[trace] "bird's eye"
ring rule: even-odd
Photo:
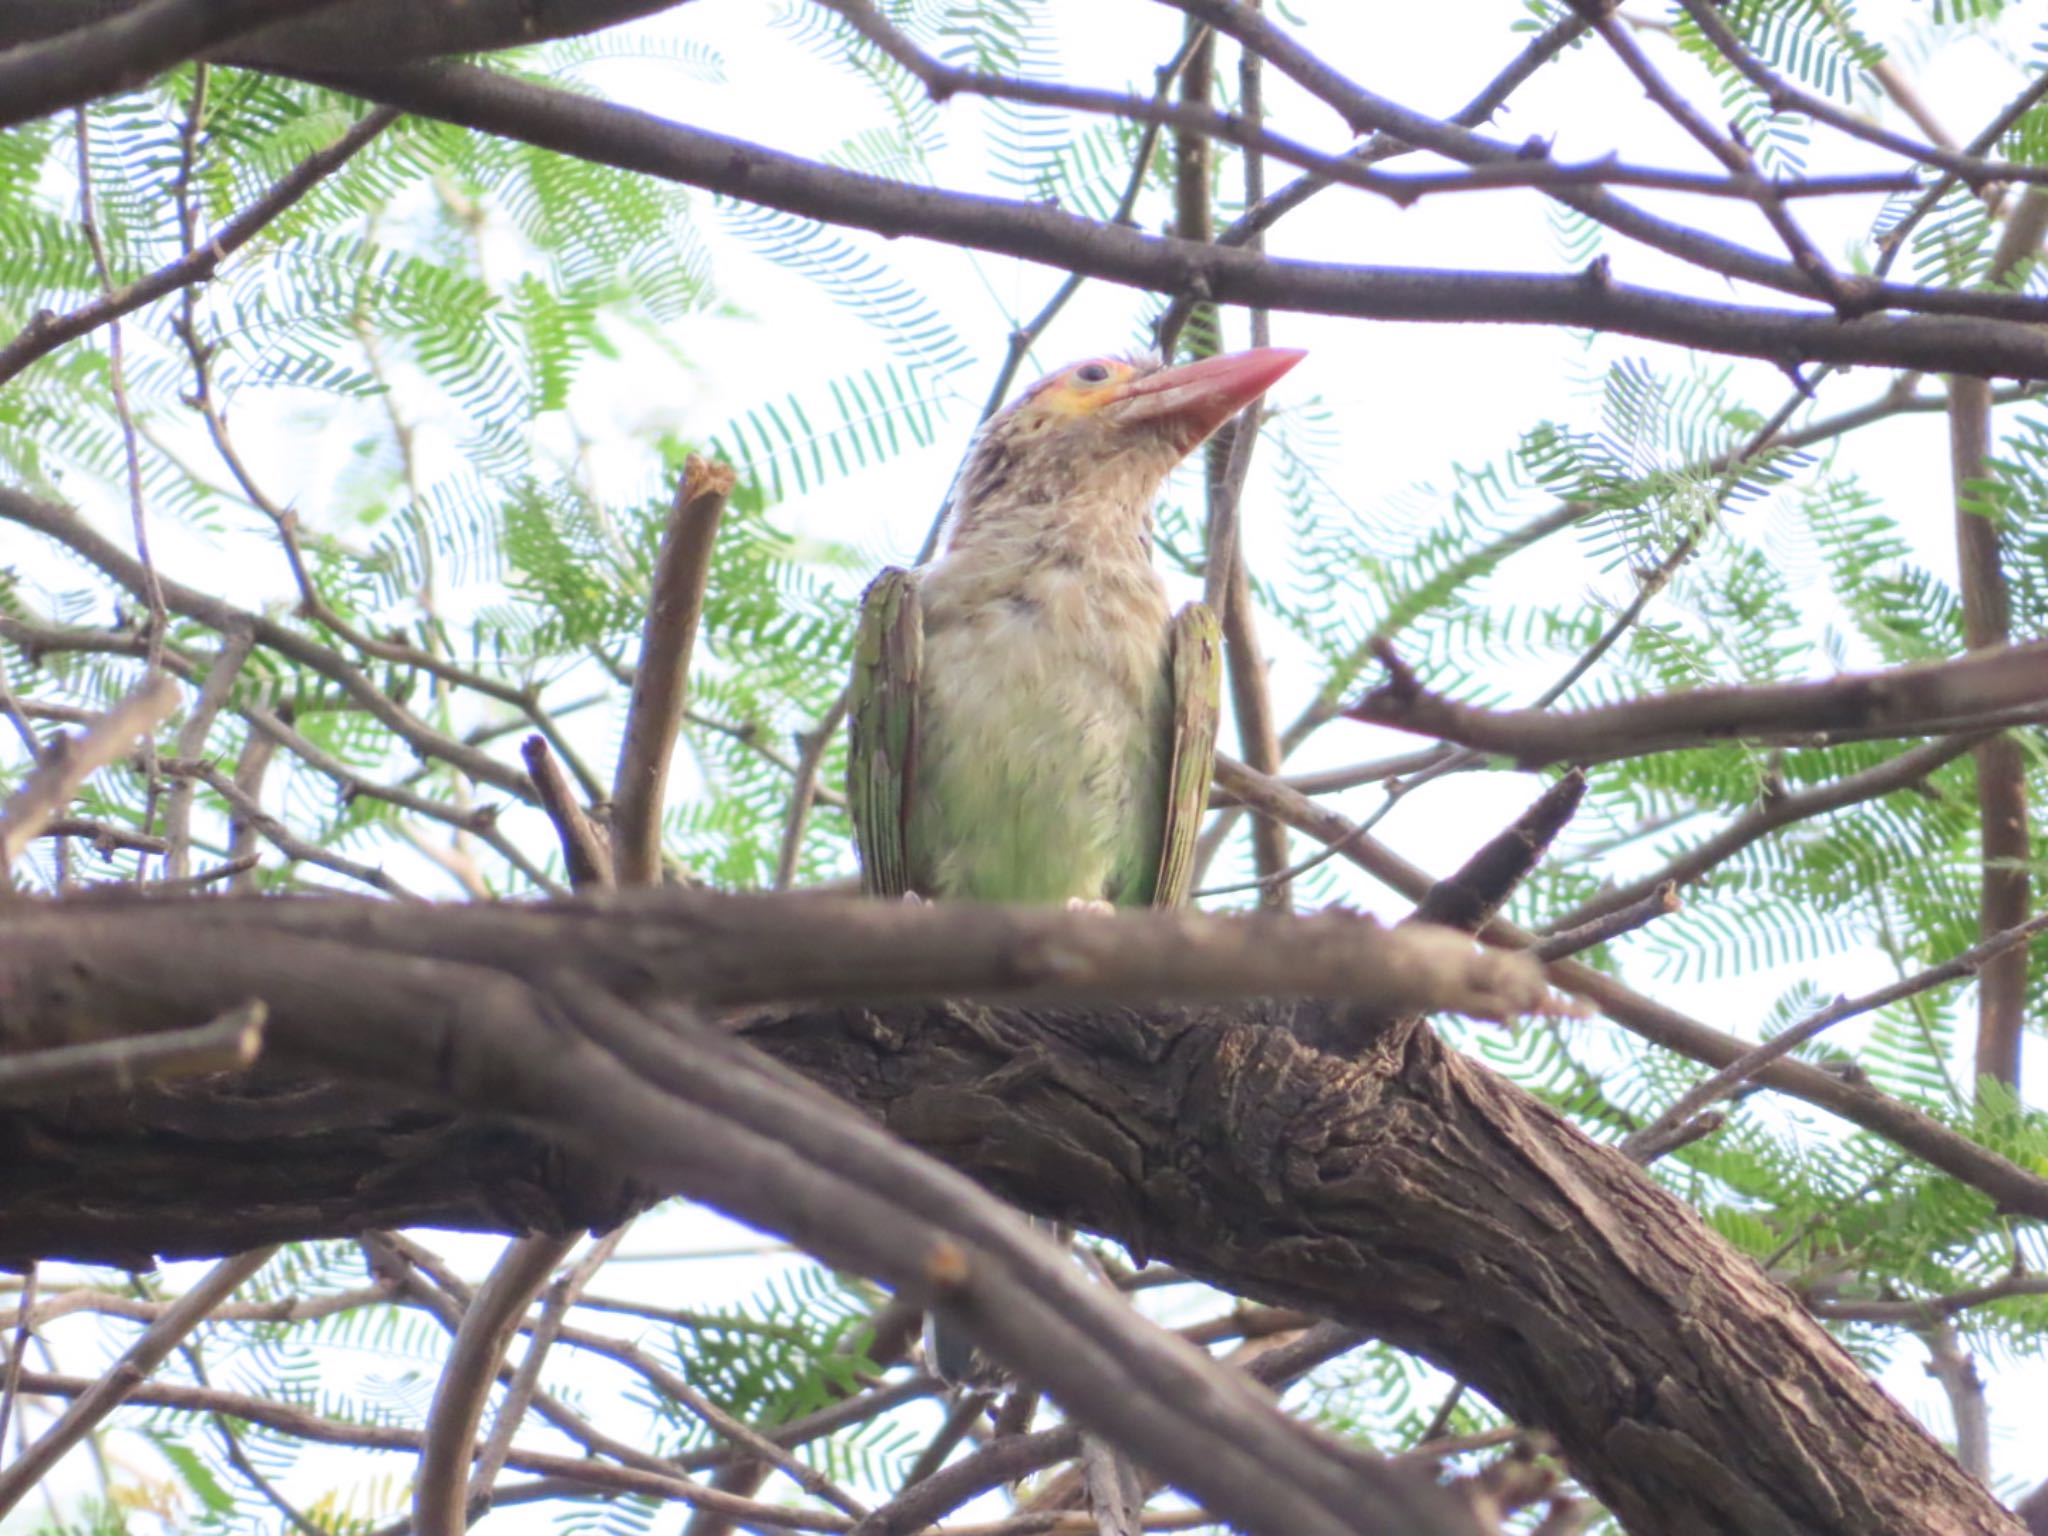
[[[1074,377],[1081,382],[1091,384],[1107,382],[1111,375],[1110,367],[1100,362],[1092,362],[1083,365],[1075,370]]]

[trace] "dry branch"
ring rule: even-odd
[[[573,1235],[519,1236],[509,1243],[464,1313],[440,1375],[422,1444],[414,1492],[414,1528],[418,1536],[462,1536],[469,1523],[467,1492],[483,1413],[506,1351],[535,1293],[576,1244]]]
[[[2048,704],[2048,641],[1865,675],[1845,674],[1817,683],[1703,688],[1577,711],[1493,710],[1464,705],[1424,689],[1390,651],[1382,652],[1391,679],[1343,712],[1352,719],[1429,736],[1508,759],[1525,769],[1558,762],[1589,763],[1745,737],[1799,745],[1989,728]]]
[[[887,235],[910,235],[1051,264],[1079,274],[1169,294],[1195,290],[1219,302],[1302,312],[1417,321],[1552,324],[1624,333],[1695,349],[1759,357],[1787,367],[1803,362],[1856,363],[1927,372],[1962,368],[2019,379],[2048,378],[2047,304],[2018,296],[1925,289],[1877,290],[1875,299],[1905,308],[1965,312],[1842,320],[1835,315],[1707,302],[1616,282],[1603,266],[1580,276],[1386,269],[1268,257],[1238,248],[1160,238],[1086,219],[1051,206],[954,192],[846,171],[623,108],[462,66],[444,64],[319,78],[325,83],[412,111],[602,163],[704,188],[767,207]],[[1788,262],[1763,264],[1764,278],[1784,269],[1804,292],[1808,281]]]
[[[239,1071],[251,1066],[261,1052],[266,1008],[253,1000],[209,1023],[188,1029],[0,1055],[0,1103],[21,1103],[70,1095],[126,1093],[145,1082]]]
[[[688,691],[688,675],[702,609],[715,535],[736,479],[731,468],[692,455],[686,464],[656,565],[612,796],[611,845],[617,883],[628,888],[657,883],[661,869],[660,831],[667,777]]]
[[[1800,1062],[1781,1060],[1757,1073],[1763,1084],[1825,1109],[1880,1136],[2015,1211],[2048,1220],[2048,1179],[2025,1169],[1914,1108],[1864,1084],[1853,1083]],[[1642,1038],[1718,1069],[1745,1056],[1751,1045],[1642,994],[1614,978],[1573,960],[1550,962],[1545,971],[1558,987],[1580,998]],[[1245,801],[1265,808],[1291,826],[1340,849],[1341,855],[1411,900],[1421,901],[1435,883],[1428,875],[1344,817],[1228,759],[1218,757],[1218,782]],[[1485,941],[1521,950],[1535,949],[1539,939],[1515,925],[1495,917],[1479,934]]]
[[[111,93],[128,90],[206,50],[240,34],[334,4],[337,0],[147,0],[129,12],[0,52],[0,129]]]
[[[115,705],[80,735],[60,738],[53,743],[0,810],[0,878],[68,802],[80,784],[98,770],[124,758],[137,741],[150,733],[175,707],[180,696],[176,683],[159,672],[121,702]]]
[[[522,754],[540,802],[555,827],[572,888],[578,890],[610,888],[616,885],[609,844],[605,835],[577,801],[573,791],[543,736],[533,733],[522,742]]]
[[[150,1326],[90,1388],[78,1394],[56,1423],[0,1472],[0,1518],[19,1502],[66,1452],[85,1438],[103,1419],[131,1395],[155,1368],[224,1300],[266,1263],[275,1249],[259,1248],[222,1261]]]
[[[1524,1422],[1556,1433],[1570,1462],[1629,1520],[1676,1508],[1701,1512],[1677,1533],[1769,1528],[1782,1511],[1802,1531],[1923,1532],[1928,1510],[1988,1536],[2008,1529],[1926,1438],[1768,1282],[1720,1247],[1685,1209],[1530,1099],[1437,1047],[1428,1033],[1388,1026],[1341,1059],[1298,1043],[1328,1023],[1326,1004],[1186,1014],[973,1009],[815,1010],[758,1019],[746,1038],[862,1105],[893,1130],[972,1170],[1029,1209],[1114,1235],[1237,1292],[1342,1318],[1462,1372]],[[912,1181],[891,1140],[856,1136],[737,1046],[671,1019],[660,1025],[590,989],[721,982],[686,928],[660,929],[652,912],[749,905],[685,892],[554,911],[531,927],[535,913],[396,908],[365,901],[209,902],[205,914],[104,897],[38,912],[0,936],[0,992],[12,1034],[43,1040],[78,1006],[104,1028],[167,1027],[212,1005],[229,986],[273,1004],[279,1060],[322,1064],[415,1102],[421,1094],[525,1122],[796,1236],[832,1261],[873,1269],[914,1291],[932,1280],[923,1256],[942,1252],[979,1329],[1035,1373],[1081,1364],[1059,1390],[1091,1422],[1108,1407],[1184,1401],[1096,1305],[1107,1300],[984,1208],[955,1186]],[[1763,1438],[1750,1427],[1760,1385],[1831,1404],[1830,1415],[1793,1415]],[[958,935],[991,915],[873,905],[888,927]],[[751,905],[814,937],[855,904],[784,899]],[[1187,1433],[1151,1420],[1118,1438],[1144,1462],[1211,1497],[1152,1437]],[[1453,1250],[1472,1262],[1457,1310],[1407,1265]],[[1683,1300],[1690,1323],[1674,1331],[1666,1307],[1588,1311],[1588,1299],[1647,1293]],[[962,1225],[951,1251],[902,1226],[909,1208]],[[583,956],[583,979],[536,994],[506,967],[543,975]],[[1119,1342],[1107,1361],[1058,1323],[1044,1303]],[[1683,1497],[1630,1485],[1650,1465],[1687,1480]],[[1672,1433],[1728,1452],[1674,1460],[1660,1448]],[[802,1160],[803,1176],[767,1157],[763,1136]],[[1794,1467],[1825,1470],[1827,1494],[1807,1493]],[[1290,1536],[1322,1525],[1305,1513],[1282,1517]],[[808,1189],[801,1217],[773,1191]],[[1685,1381],[1681,1394],[1654,1392],[1650,1377]],[[1342,1531],[1367,1525],[1355,1503]]]

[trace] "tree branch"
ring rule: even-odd
[[[1845,674],[1815,683],[1700,688],[1576,711],[1491,710],[1464,705],[1426,690],[1390,650],[1381,651],[1391,678],[1343,712],[1352,719],[1439,738],[1531,768],[1561,762],[1583,764],[1741,738],[1801,745],[1992,728],[2039,712],[2048,702],[2048,640],[1951,660],[1862,674]]]
[[[1218,1013],[1007,1011],[960,1006],[779,1012],[748,1024],[745,1038],[1041,1214],[1068,1218],[1256,1299],[1339,1317],[1466,1376],[1521,1421],[1554,1434],[1573,1468],[1632,1529],[1688,1536],[1786,1528],[1826,1536],[2011,1531],[1996,1507],[1774,1286],[1623,1160],[1418,1029],[1383,1024],[1336,1057],[1304,1044],[1339,1021],[1329,1004],[1270,1004]],[[234,986],[270,1002],[279,1054],[411,1097],[464,1103],[624,1163],[913,1292],[935,1288],[1075,1415],[1232,1521],[1287,1533],[1433,1528],[1421,1505],[1388,1522],[1384,1491],[1351,1462],[1301,1459],[1295,1440],[1268,1440],[1212,1375],[1131,1322],[998,1206],[909,1162],[892,1136],[856,1128],[727,1036],[667,1015],[658,1021],[596,990],[614,970],[580,926],[561,948],[497,928],[487,945],[448,941],[453,928],[502,914],[332,901],[270,905],[216,899],[188,916],[148,902],[94,900],[41,914],[0,934],[0,991],[8,1029],[47,1032],[81,1007],[103,1029],[170,1026]],[[601,915],[647,958],[690,950],[651,921],[647,898]],[[1465,1282],[1454,1314],[1440,1308],[1441,1263],[1455,1252]],[[290,909],[322,915],[324,941],[265,920]],[[872,904],[890,927],[943,915]],[[664,892],[659,901],[683,910],[732,902]],[[806,939],[839,904],[807,900]],[[642,962],[626,982],[642,997],[660,976]],[[564,953],[587,957],[579,977],[549,971]],[[1612,1307],[1603,1298],[1647,1296],[1667,1305]],[[1776,1406],[1826,1400],[1826,1416]]]
[[[70,1406],[42,1436],[0,1472],[0,1518],[4,1516],[74,1446],[128,1397],[212,1310],[266,1263],[275,1250],[266,1246],[222,1261],[144,1332],[92,1386],[75,1397]]]
[[[82,782],[98,770],[124,758],[139,739],[151,733],[180,700],[177,685],[161,672],[147,679],[140,688],[110,709],[81,735],[61,738],[49,747],[0,810],[0,882],[24,850],[62,810]]]
[[[735,481],[733,469],[692,455],[686,463],[656,566],[613,790],[611,845],[616,878],[623,887],[657,884],[661,870],[661,819],[668,773],[688,691],[688,675],[705,593],[716,532]]]
[[[1389,319],[1553,324],[1625,333],[1696,349],[1760,357],[1785,367],[1805,362],[1858,363],[1930,372],[1961,368],[2022,379],[2048,378],[2048,338],[2034,328],[2048,315],[2048,305],[2014,296],[1969,294],[1961,307],[1939,290],[1886,290],[1886,301],[1924,308],[1966,308],[1970,313],[1857,319],[1708,302],[1616,283],[1603,267],[1574,278],[1479,272],[1389,270],[1267,257],[1241,249],[1146,236],[1037,204],[962,194],[845,171],[597,101],[454,64],[320,77],[325,83],[412,111],[592,160],[739,197],[753,203],[887,235],[911,235],[1047,263],[1081,274],[1171,294],[1194,288],[1217,301],[1283,310]]]
[[[242,34],[334,4],[336,0],[146,0],[129,11],[39,41],[14,46],[0,55],[0,129],[107,95],[129,90],[198,54]]]
[[[1882,1137],[2017,1212],[2048,1219],[2048,1180],[2023,1168],[1926,1115],[1878,1091],[1795,1061],[1778,1061],[1757,1074],[1759,1082],[1821,1107]],[[1546,966],[1546,973],[1561,989],[1580,997],[1629,1030],[1672,1051],[1719,1069],[1747,1053],[1751,1045],[1640,993],[1612,977],[1574,961],[1560,960]],[[1343,856],[1411,900],[1421,901],[1435,883],[1430,876],[1338,814],[1219,755],[1218,780],[1231,791],[1266,808],[1298,830],[1341,848]],[[1496,917],[1479,932],[1484,941],[1520,949],[1533,948],[1539,941],[1524,929]]]

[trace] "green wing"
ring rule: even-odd
[[[1170,631],[1173,704],[1172,742],[1166,820],[1159,868],[1152,905],[1175,908],[1188,902],[1194,875],[1197,834],[1206,808],[1213,769],[1219,717],[1222,669],[1222,638],[1217,618],[1206,605],[1192,602],[1175,615]]]
[[[851,686],[848,800],[866,892],[896,898],[911,892],[906,821],[915,781],[918,689],[922,664],[923,628],[917,575],[908,569],[886,568],[863,595]]]

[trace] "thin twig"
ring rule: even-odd
[[[823,763],[833,738],[847,717],[851,701],[850,690],[843,689],[817,725],[799,737],[800,749],[784,822],[772,888],[786,891],[793,886],[801,859],[805,831]]]
[[[25,1268],[17,1301],[16,1318],[6,1363],[4,1382],[0,1382],[0,1450],[4,1450],[6,1433],[19,1393],[28,1343],[35,1315],[40,1273],[39,1265],[32,1260]]]
[[[1645,95],[1736,177],[1755,177],[1754,159],[1747,148],[1709,123],[1701,113],[1666,81],[1617,14],[1602,7],[1592,11],[1591,24],[1644,89]],[[1785,246],[1795,265],[1811,279],[1814,287],[1846,319],[1869,308],[1869,295],[1837,274],[1783,205],[1783,199],[1772,189],[1758,188],[1754,201]]]
[[[0,876],[11,867],[28,845],[68,802],[78,785],[99,769],[124,758],[138,740],[147,737],[176,704],[180,695],[176,683],[158,671],[81,735],[60,738],[47,749],[41,762],[26,775],[12,797],[0,809]]]
[[[59,1419],[12,1464],[0,1469],[0,1518],[4,1516],[74,1446],[135,1391],[192,1330],[204,1322],[216,1304],[225,1300],[278,1250],[274,1244],[221,1261],[143,1333],[99,1379],[77,1395]]]
[[[209,732],[253,646],[253,636],[245,629],[227,631],[197,699],[174,742],[173,753],[184,760],[203,756]],[[190,824],[195,781],[182,779],[175,782],[165,804],[164,837],[168,846],[163,871],[167,878],[182,879],[190,874]]]
[[[208,762],[172,759],[162,765],[172,777],[195,777],[227,802],[241,822],[278,848],[288,859],[316,865],[399,899],[417,901],[423,899],[378,867],[366,865],[300,838],[290,828],[264,810],[256,798]]]
[[[1574,926],[1547,933],[1535,947],[1537,957],[1546,962],[1571,956],[1642,927],[1660,917],[1676,913],[1682,906],[1675,881],[1665,880],[1656,885],[1647,895]]]
[[[1840,998],[1763,1042],[1680,1097],[1637,1135],[1646,1140],[1660,1135],[1741,1086],[1763,1069],[1835,1024],[1949,982],[1981,974],[1989,962],[2016,949],[2022,950],[2035,937],[2048,930],[2048,913],[2042,913],[1981,941],[1949,960],[1851,999]]]
[[[610,1464],[581,1456],[514,1448],[507,1456],[508,1465],[562,1479],[568,1489],[587,1494],[637,1494],[703,1508],[719,1508],[765,1528],[840,1533],[849,1530],[850,1522],[841,1515],[794,1509],[726,1495],[667,1470]],[[217,1412],[307,1442],[402,1452],[418,1451],[423,1437],[419,1431],[402,1427],[337,1420],[260,1396],[167,1383],[144,1383],[125,1393],[125,1400],[187,1412]],[[21,1384],[24,1395],[67,1396],[80,1401],[105,1381],[25,1371]]]
[[[538,1387],[540,1370],[561,1329],[569,1310],[630,1229],[630,1221],[606,1234],[548,1289],[536,1320],[519,1330],[528,1334],[527,1345],[469,1477],[469,1517],[471,1524],[492,1506],[494,1485]]]

